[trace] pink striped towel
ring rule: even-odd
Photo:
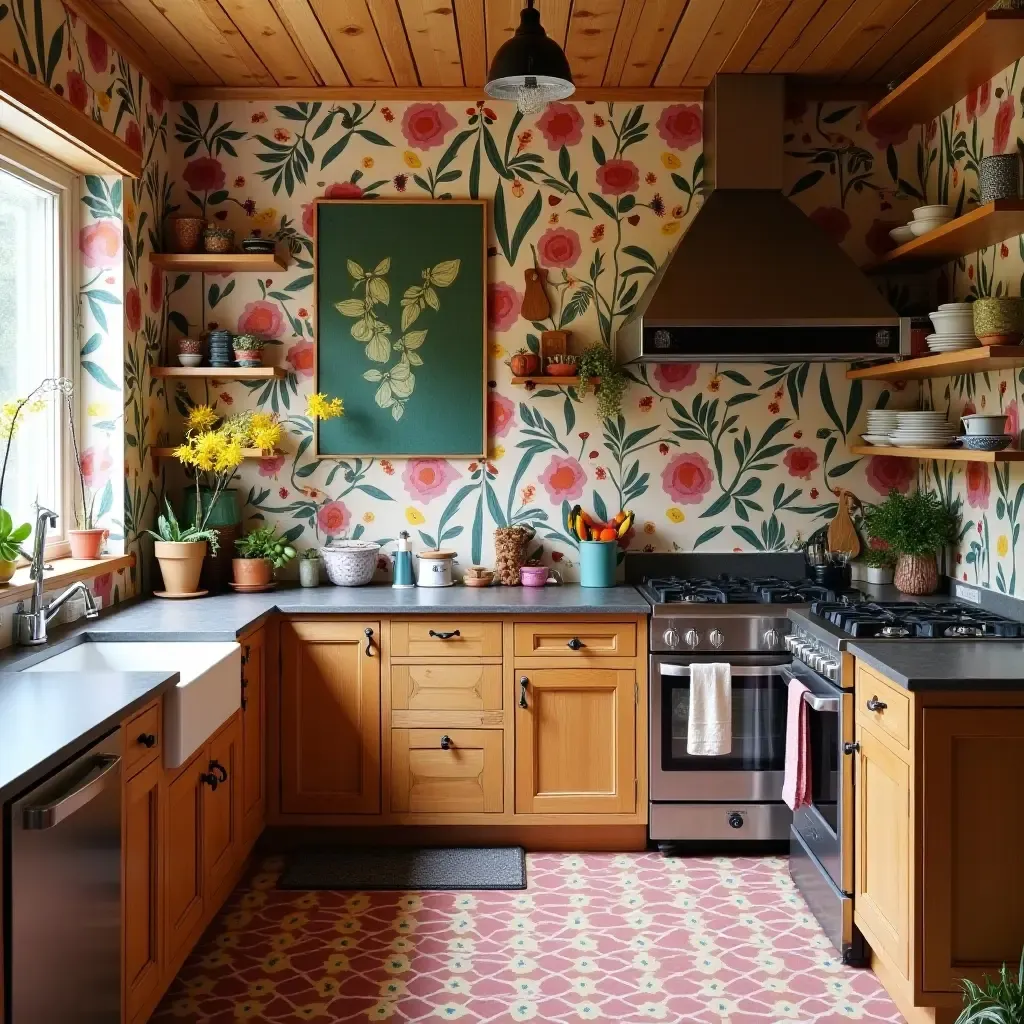
[[[782,796],[785,803],[795,811],[811,802],[811,787],[809,753],[809,708],[803,698],[804,693],[809,692],[808,687],[796,678],[791,678],[788,685],[787,722],[783,789]]]

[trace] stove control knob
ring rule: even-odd
[[[780,638],[778,631],[776,629],[770,628],[763,634],[763,640],[766,646],[773,649],[779,646]]]
[[[717,648],[721,648],[725,641],[725,637],[721,631],[717,629],[713,629],[710,634],[709,638],[713,647]]]
[[[744,824],[743,816],[735,811],[728,816],[728,823],[731,828],[736,829],[742,828]]]
[[[784,639],[784,643],[785,647],[789,652],[794,653],[798,644],[802,638],[797,634],[788,634]]]
[[[689,629],[686,633],[684,638],[687,645],[691,648],[695,648],[700,644],[701,640],[700,634],[695,629]]]
[[[677,647],[680,642],[680,636],[677,630],[673,627],[669,627],[664,631],[662,639],[666,646],[673,648]]]
[[[828,679],[834,682],[838,681],[839,675],[839,664],[834,660],[832,660],[824,666],[823,673]]]

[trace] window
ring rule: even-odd
[[[46,377],[68,376],[76,383],[73,337],[74,234],[73,225],[77,195],[75,175],[0,132],[0,404],[28,394]],[[41,411],[23,410],[8,461],[2,500],[16,523],[33,522],[35,502],[53,509],[60,517],[47,548],[50,557],[66,554],[66,532],[73,524],[72,487],[73,456],[67,429],[67,404],[59,393],[50,393]],[[2,457],[5,438],[0,439]]]

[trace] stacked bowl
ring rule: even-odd
[[[209,359],[211,367],[227,367],[233,365],[234,360],[231,331],[223,329],[215,329],[210,331],[207,338],[209,347]]]
[[[948,205],[930,205],[916,208],[913,212],[913,220],[908,225],[916,237],[926,234],[951,221],[955,218],[955,208]]]
[[[977,347],[979,342],[974,330],[972,302],[954,302],[942,304],[936,311],[929,314],[935,332],[927,337],[928,349],[934,353],[948,352]]]
[[[945,413],[939,411],[923,410],[921,411],[901,411],[898,415],[896,430],[891,434],[891,443],[898,447],[925,448],[946,448],[956,439],[956,431],[948,424]]]
[[[861,437],[867,443],[873,445],[890,445],[890,435],[897,429],[899,412],[893,409],[874,409],[867,412],[866,432]]]
[[[1009,446],[1014,440],[1013,435],[1005,433],[1008,419],[1004,413],[988,414],[973,413],[960,417],[966,433],[961,438],[962,445],[969,449],[984,451],[999,451]]]

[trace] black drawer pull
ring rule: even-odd
[[[200,774],[200,779],[201,783],[209,785],[212,791],[216,791],[219,783],[217,776],[209,772]]]
[[[227,770],[217,760],[211,760],[209,763],[209,770],[218,777],[219,782],[223,783],[227,781],[228,777]]]
[[[145,747],[150,749],[156,745],[157,739],[156,734],[146,733],[142,733],[137,737],[137,742]]]
[[[446,640],[461,636],[460,630],[457,629],[452,631],[437,631],[430,629],[428,635],[437,639]]]
[[[574,651],[578,651],[586,646],[578,637],[574,637],[569,640],[567,646]]]
[[[441,737],[440,744],[442,750],[449,750],[453,745],[450,737],[446,734]]]
[[[528,683],[528,678],[524,676],[520,678],[520,688],[521,686],[519,704],[520,708],[526,709],[528,706],[526,694]]]
[[[866,706],[868,710],[873,712],[886,710],[887,704],[874,696],[867,701]]]
[[[372,656],[372,645],[373,643],[372,638],[374,632],[372,628],[368,627],[364,629],[364,634],[366,638],[366,647],[365,652],[366,656]]]

